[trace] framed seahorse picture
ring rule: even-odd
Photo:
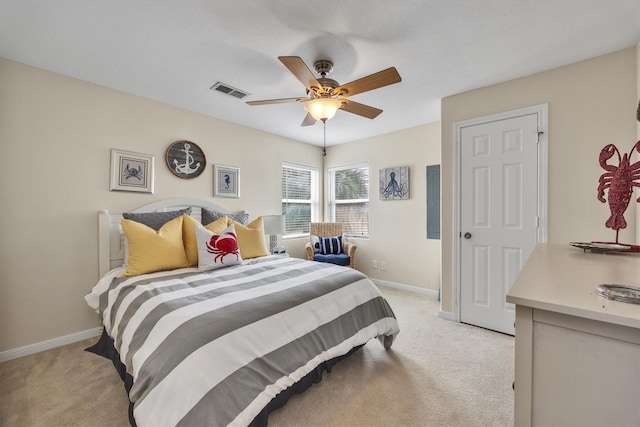
[[[409,166],[404,167],[399,167],[380,169],[379,174],[379,181],[380,185],[379,194],[380,200],[384,201],[389,200],[409,200]]]
[[[214,165],[214,196],[217,197],[240,198],[240,169],[235,167],[219,165]]]
[[[153,194],[154,190],[154,175],[155,159],[153,155],[146,154],[116,149],[111,149],[111,163],[110,186],[110,191],[120,191],[139,192]]]

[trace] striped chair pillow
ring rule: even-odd
[[[320,253],[325,254],[339,254],[343,253],[343,237],[341,234],[340,236],[330,237],[324,237],[320,238]]]

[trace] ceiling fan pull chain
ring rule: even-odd
[[[326,120],[323,120],[323,147],[322,156],[325,157],[326,155]]]

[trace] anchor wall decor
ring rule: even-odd
[[[198,176],[203,172],[206,167],[206,159],[204,153],[197,144],[190,141],[182,140],[174,142],[170,145],[166,152],[166,163],[170,171],[175,175],[184,179],[190,179]]]

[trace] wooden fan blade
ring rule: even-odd
[[[307,98],[285,98],[281,99],[261,100],[255,101],[251,101],[245,102],[249,105],[255,106],[255,105],[278,104],[283,103],[296,102],[296,101],[300,102],[309,101],[309,99]]]
[[[319,83],[314,75],[301,58],[296,56],[280,56],[278,58],[301,83],[309,90],[319,94],[323,93],[322,85]]]
[[[344,99],[346,100],[341,100],[342,104],[341,110],[342,110],[358,115],[371,119],[373,119],[383,112],[383,110],[373,107],[352,101],[352,100]]]
[[[362,78],[340,86],[334,90],[334,93],[344,96],[350,96],[368,91],[382,87],[400,82],[402,79],[394,66]]]
[[[301,124],[302,127],[307,126],[315,125],[316,121],[310,113],[307,113],[302,123]]]

